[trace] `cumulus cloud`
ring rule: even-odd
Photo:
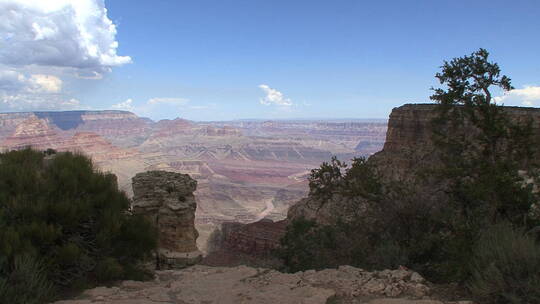
[[[0,71],[0,111],[48,110],[55,110],[65,108],[72,109],[80,106],[79,102],[74,99],[66,99],[61,93],[63,83],[61,79],[53,75],[39,74],[27,74],[12,70],[6,69]]]
[[[3,90],[7,92],[18,93],[59,93],[62,87],[62,80],[57,77],[52,75],[36,74],[26,75],[13,70],[0,71],[0,90]]]
[[[265,84],[260,84],[262,85],[257,86],[264,91],[266,95],[264,98],[260,98],[260,103],[264,105],[275,105],[285,107],[289,107],[293,105],[292,101],[288,98],[284,97],[283,93],[277,90],[272,88]]]
[[[26,77],[22,74],[12,70],[0,70],[0,90],[6,93],[10,92],[15,92],[24,89],[26,81]]]
[[[59,94],[34,94],[22,92],[15,94],[7,94],[3,91],[0,91],[0,111],[32,111],[41,110],[39,111],[48,110],[71,110],[84,108],[78,100],[73,98],[67,99]]]
[[[108,18],[106,9],[103,0],[0,0],[0,63],[12,66],[41,65],[74,68],[81,71],[81,75],[93,76],[108,71],[113,67],[123,65],[131,62],[131,58],[127,56],[121,56],[117,54],[118,43],[115,37],[117,32],[115,24]]]
[[[50,110],[84,108],[79,101],[67,95],[63,90],[63,82],[61,78],[75,75],[76,77],[98,79],[114,67],[123,65],[131,62],[131,57],[117,55],[116,26],[108,17],[103,0],[0,0],[0,111]]]
[[[134,111],[135,109],[135,107],[133,105],[133,100],[130,98],[123,102],[116,104],[112,105],[112,108],[118,110]]]
[[[31,85],[33,92],[59,93],[62,88],[62,80],[55,76],[51,75],[38,74],[30,75],[29,82]]]
[[[522,103],[523,105],[532,106],[540,103],[540,86],[526,86],[521,89],[515,89],[507,92],[502,96],[496,97],[494,98],[495,102],[500,103],[507,102],[514,103]]]

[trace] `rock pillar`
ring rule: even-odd
[[[202,259],[202,254],[195,245],[198,233],[194,225],[196,202],[193,194],[197,185],[196,181],[186,174],[162,171],[150,171],[141,173],[132,178],[133,194],[133,213],[141,214],[149,218],[155,223],[158,230],[157,268],[162,269],[181,268],[198,263]]]

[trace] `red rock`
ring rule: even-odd
[[[286,227],[287,223],[285,220],[274,222],[272,220],[264,219],[257,222],[246,224],[242,224],[234,222],[226,222],[222,224],[222,246],[227,249],[244,253],[251,255],[267,255],[280,246],[280,240],[286,232]]]

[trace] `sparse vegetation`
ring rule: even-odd
[[[426,260],[433,259],[437,256],[442,240],[440,236],[440,220],[443,210],[405,187],[395,184],[390,187],[383,184],[370,164],[361,158],[353,160],[351,167],[339,166],[343,171],[339,178],[334,178],[333,183],[339,186],[333,190],[343,197],[362,197],[354,202],[359,205],[349,209],[363,210],[350,220],[340,220],[330,225],[321,225],[312,220],[300,218],[288,225],[286,234],[282,241],[282,247],[279,253],[283,259],[288,271],[296,271],[310,269],[319,269],[347,264],[366,269],[375,269],[396,268],[402,264],[418,270],[427,268]],[[338,166],[336,162],[324,166],[325,171],[337,172]],[[310,178],[319,178],[321,170],[316,169]],[[311,185],[320,185],[316,182]]]
[[[313,171],[310,177],[310,194],[312,198],[325,201],[332,200],[336,192],[342,197],[355,197],[363,199],[348,201],[358,203],[359,215],[345,222],[320,225],[313,221],[299,219],[290,224],[280,253],[290,271],[350,264],[368,269],[392,268],[403,265],[420,272],[433,281],[442,282],[454,282],[470,287],[472,294],[485,303],[534,303],[539,301],[539,249],[538,238],[522,233],[540,225],[537,214],[539,198],[532,185],[537,182],[538,162],[530,119],[511,120],[499,105],[494,103],[491,91],[494,86],[506,91],[512,89],[509,78],[501,75],[498,65],[488,61],[488,51],[481,49],[473,54],[445,62],[436,77],[445,88],[435,89],[432,99],[437,102],[437,116],[433,123],[433,141],[437,151],[435,167],[423,168],[413,180],[397,184],[387,179],[381,179],[371,163],[360,159],[353,160],[351,169],[335,158]],[[446,193],[442,202],[425,197],[417,183],[441,187]],[[345,245],[335,240],[344,240]]]
[[[540,246],[533,236],[515,228],[507,223],[500,223],[481,234],[480,238],[475,247],[474,252],[473,274],[469,286],[474,296],[482,303],[509,303],[513,304],[540,303]]]
[[[0,264],[0,272],[3,279],[0,283],[0,302],[11,303],[28,303],[27,297],[38,299],[50,298],[50,291],[60,292],[126,278],[144,278],[144,271],[139,267],[141,262],[150,255],[156,244],[155,229],[145,219],[129,214],[129,200],[124,193],[118,190],[115,175],[98,172],[89,158],[79,154],[67,153],[43,153],[28,149],[0,154],[0,255],[3,259]],[[15,289],[17,297],[13,298]]]

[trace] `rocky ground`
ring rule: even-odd
[[[88,304],[92,303],[131,304],[173,303],[190,304],[236,304],[240,303],[275,304],[311,304],[336,303],[349,304],[358,303],[381,304],[464,304],[472,302],[446,302],[432,299],[429,284],[417,273],[404,269],[389,271],[369,272],[349,266],[342,266],[338,269],[327,269],[319,271],[308,271],[291,274],[281,273],[274,270],[241,266],[228,268],[197,265],[181,270],[157,271],[155,280],[147,282],[124,281],[113,287],[99,287],[86,291],[76,299],[60,301],[55,304]]]

